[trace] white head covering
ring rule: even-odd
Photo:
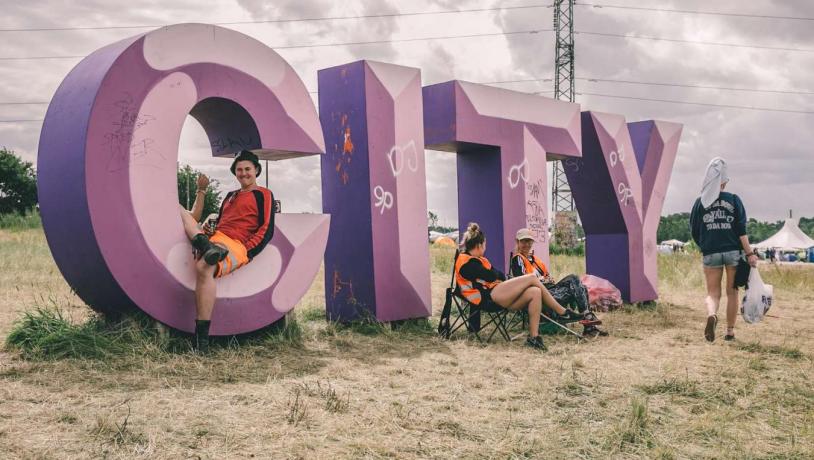
[[[715,157],[710,162],[707,167],[701,193],[701,203],[704,208],[708,208],[719,197],[721,184],[729,181],[727,170],[727,164],[725,160],[719,157]]]

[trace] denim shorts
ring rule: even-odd
[[[710,254],[703,256],[703,265],[706,267],[711,267],[736,266],[744,251],[736,250],[723,252]]]

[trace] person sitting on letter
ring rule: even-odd
[[[203,209],[205,193],[210,180],[202,174],[197,181],[197,192],[192,211],[181,208],[181,216],[185,231],[195,251],[197,276],[195,292],[196,308],[195,349],[202,353],[208,352],[210,322],[216,298],[215,278],[226,276],[248,263],[263,250],[273,236],[274,230],[273,195],[270,190],[257,185],[257,177],[262,169],[257,156],[248,150],[242,150],[234,160],[230,169],[240,183],[241,188],[228,193],[222,203],[214,229],[209,224],[203,229],[198,225]]]

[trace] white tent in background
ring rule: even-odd
[[[799,250],[803,250],[814,246],[814,239],[802,232],[798,225],[798,219],[794,218],[785,219],[785,225],[776,233],[764,241],[750,245],[754,248],[761,249],[775,248],[788,251]]]
[[[688,243],[675,239],[669,239],[671,240],[666,240],[661,242],[660,244],[665,245],[676,246],[674,245],[682,246],[682,247]]]

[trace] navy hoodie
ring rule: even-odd
[[[737,195],[727,192],[722,192],[709,208],[704,209],[701,203],[700,196],[695,202],[690,217],[690,227],[693,239],[705,255],[743,249],[739,238],[746,234],[746,213],[741,200]]]

